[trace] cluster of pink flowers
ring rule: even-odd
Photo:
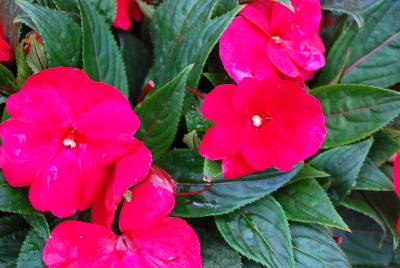
[[[4,30],[1,24],[0,25],[0,63],[5,62],[7,62],[11,60],[13,56],[12,49],[10,45],[5,38],[5,35]]]
[[[174,205],[173,191],[166,176],[157,169],[150,169],[152,158],[151,153],[142,142],[132,137],[139,127],[139,119],[132,110],[128,100],[115,88],[106,84],[92,81],[82,70],[64,67],[57,67],[34,74],[27,80],[19,92],[9,97],[5,106],[11,117],[0,125],[0,133],[2,143],[0,150],[0,164],[5,178],[10,185],[17,187],[30,186],[29,197],[33,207],[40,211],[48,211],[61,218],[71,216],[78,210],[83,211],[92,206],[92,224],[77,222],[64,222],[54,229],[44,252],[44,262],[50,267],[90,267],[95,264],[100,267],[189,267],[189,262],[197,267],[201,267],[198,239],[194,232],[182,219],[166,218]],[[125,234],[119,237],[110,232],[117,208],[124,194],[134,185],[132,202],[124,202],[120,217],[120,229]],[[173,235],[172,229],[180,234]]]
[[[239,85],[220,85],[205,97],[202,107],[202,112],[205,117],[215,123],[206,133],[200,145],[200,155],[212,160],[221,160],[224,178],[235,178],[266,169],[272,166],[287,172],[297,163],[313,155],[318,151],[326,136],[325,119],[322,108],[318,100],[306,92],[303,81],[311,79],[315,71],[323,67],[325,63],[324,53],[325,48],[317,31],[321,20],[321,9],[319,0],[292,0],[294,12],[276,1],[268,0],[254,0],[245,6],[239,16],[235,18],[223,35],[220,42],[220,57],[227,72]]]

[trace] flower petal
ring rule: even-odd
[[[101,226],[77,221],[65,221],[55,227],[51,233],[50,237],[47,241],[43,253],[43,260],[47,267],[51,268],[70,267],[97,267],[102,268],[115,267],[117,266],[112,266],[117,259],[117,252],[115,251],[115,247],[118,237],[110,230]]]
[[[128,10],[128,4],[129,0],[117,0],[116,3],[117,8],[116,11],[116,16],[114,20],[113,25],[114,27],[119,28],[123,30],[128,31],[129,30],[131,26],[131,22]]]
[[[61,218],[71,216],[78,209],[81,187],[82,173],[80,161],[73,151],[69,149],[62,149],[60,153],[55,158],[51,160],[37,179],[32,184],[29,193],[29,198],[34,208],[43,211],[49,211],[54,215]]]
[[[169,191],[169,190],[154,184],[150,181],[146,181],[136,186],[132,191],[132,200],[123,204],[120,215],[119,226],[122,233],[136,237],[136,235],[148,231],[153,232],[154,226],[166,218],[173,208],[175,203],[173,193]]]
[[[3,171],[3,175],[10,185],[18,187],[29,185],[41,171],[43,167],[54,155],[58,148],[57,143],[57,139],[49,133],[45,133],[33,125],[21,122],[21,121],[10,119],[1,124],[0,128],[0,132],[2,143],[0,154],[1,156],[1,166]]]
[[[206,95],[201,106],[201,111],[204,117],[214,122],[225,121],[235,115],[232,101],[236,86],[233,85],[225,84],[215,87],[210,93]]]
[[[150,168],[152,160],[151,152],[140,142],[136,141],[136,143],[131,145],[131,151],[125,156],[120,159],[115,163],[113,176],[105,189],[105,192],[95,202],[92,209],[92,222],[109,227],[111,226],[114,219],[114,215],[119,203],[120,203],[124,193],[132,186],[140,182],[147,174]]]
[[[276,68],[284,74],[290,77],[296,77],[300,75],[298,68],[291,58],[289,56],[286,50],[281,46],[276,44],[276,43],[272,41],[267,43],[267,49],[269,58]]]
[[[202,262],[200,254],[200,244],[197,236],[193,229],[182,219],[178,218],[167,218],[147,232],[135,235],[133,238],[135,244],[140,248],[140,254],[147,263],[147,267],[188,268],[202,268]]]
[[[263,30],[265,34],[270,35],[271,30],[269,25],[270,23],[269,18],[270,20],[273,5],[273,1],[258,0],[254,0],[249,3],[241,10],[240,14],[247,19]]]
[[[397,195],[400,196],[400,153],[397,153],[396,156],[393,167],[393,178],[394,190]]]
[[[213,135],[213,131],[215,127],[214,126],[210,128],[209,128],[205,134],[200,144],[199,152],[201,156],[211,160],[219,160],[223,158],[225,154],[225,153],[218,145],[214,145]]]
[[[236,17],[231,23],[222,36],[219,45],[219,54],[225,69],[228,73],[236,82],[240,82],[244,77],[252,77],[260,79],[271,76],[280,77],[278,72],[271,62],[266,49],[270,37],[263,32],[252,23],[243,17]]]
[[[224,178],[238,178],[252,173],[256,171],[256,170],[249,165],[241,153],[236,153],[238,154],[229,155],[224,158],[222,162],[222,170]]]

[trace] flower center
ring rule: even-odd
[[[253,115],[251,119],[252,121],[253,126],[258,127],[260,127],[263,123],[263,118],[261,116],[257,115]]]
[[[75,131],[73,130],[69,130],[63,140],[63,145],[72,149],[76,147],[77,145],[77,143],[75,137]]]
[[[282,42],[281,38],[279,37],[281,36],[273,36],[271,37],[273,41],[277,44],[281,44]]]

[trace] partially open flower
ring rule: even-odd
[[[222,159],[222,170],[225,178],[236,178],[257,171],[261,171],[273,166],[283,171],[288,171],[297,163],[315,154],[319,149],[326,135],[325,120],[322,108],[318,100],[309,94],[301,87],[291,82],[275,78],[267,78],[261,81],[253,78],[245,78],[237,85],[222,85],[217,87],[205,97],[202,106],[202,112],[205,117],[215,123],[206,133],[200,145],[200,155],[212,160]]]
[[[10,61],[13,57],[12,49],[9,43],[6,41],[4,31],[2,26],[0,23],[0,63],[2,62],[6,62]]]
[[[135,177],[131,177],[128,183],[132,183],[145,177],[151,164],[151,153],[142,143],[132,137],[139,126],[139,119],[132,110],[128,100],[115,88],[106,84],[92,81],[83,71],[75,68],[59,67],[45,70],[31,76],[25,83],[19,92],[9,97],[5,106],[11,118],[1,124],[0,133],[2,140],[0,151],[0,164],[5,178],[10,185],[17,187],[30,186],[29,197],[34,208],[41,211],[49,211],[60,218],[70,216],[77,210],[84,210],[91,206],[105,185],[111,165],[122,157],[128,156],[136,160],[128,163],[135,170]]]
[[[116,12],[116,16],[114,20],[113,25],[114,27],[119,28],[126,31],[130,29],[131,25],[131,19],[138,22],[142,21],[142,14],[140,9],[138,5],[135,0],[117,0],[116,4],[117,8]]]
[[[220,57],[228,74],[237,82],[241,81],[244,77],[254,77],[260,79],[271,76],[292,79],[310,80],[315,72],[325,66],[325,47],[318,33],[319,26],[321,19],[321,9],[319,0],[291,0],[295,13],[276,1],[268,0],[253,0],[241,12],[241,16],[234,19],[220,40]]]
[[[122,207],[119,220],[119,227],[122,235],[118,236],[109,229],[103,226],[76,221],[67,221],[60,224],[54,229],[44,249],[43,256],[44,263],[49,267],[83,267],[138,267],[200,268],[202,264],[200,253],[200,244],[197,236],[193,229],[182,219],[168,216],[174,206],[174,198],[171,191],[150,180],[136,186],[132,191],[132,198],[130,202],[125,201]]]

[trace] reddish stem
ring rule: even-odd
[[[138,103],[142,102],[147,95],[155,86],[155,84],[153,80],[150,80],[145,86],[142,91],[138,99]]]
[[[209,190],[214,186],[214,183],[209,183],[211,184],[207,186],[200,190],[192,192],[185,192],[179,193],[175,192],[174,195],[177,196],[192,196],[200,194]]]
[[[203,99],[205,96],[205,95],[196,90],[193,89],[188,87],[186,89],[190,92],[198,97]]]

